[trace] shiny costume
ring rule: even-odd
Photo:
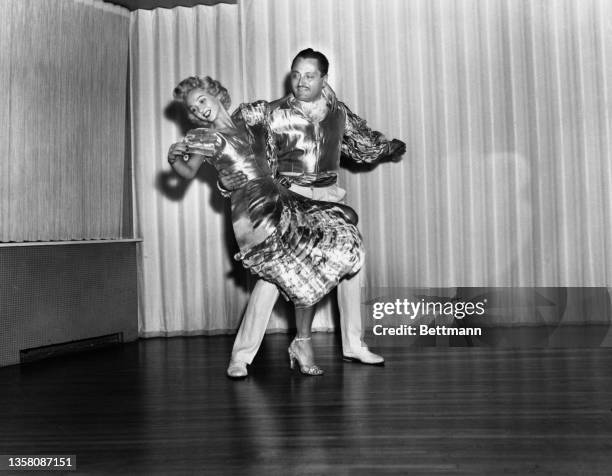
[[[217,169],[244,173],[248,181],[244,186],[234,191],[231,196],[232,219],[234,231],[240,250],[236,258],[242,260],[244,266],[265,280],[278,285],[284,294],[298,307],[312,306],[332,290],[345,275],[357,272],[363,263],[363,250],[361,237],[356,227],[350,222],[352,210],[345,206],[313,201],[292,192],[274,181],[271,170],[263,153],[256,153],[257,147],[254,138],[239,121],[235,130],[210,132],[206,129],[195,129],[186,134],[185,141],[188,145],[207,150],[207,161]]]
[[[323,90],[329,111],[323,120],[317,123],[309,119],[300,106],[300,102],[292,95],[271,103],[264,101],[241,105],[232,116],[236,121],[243,120],[254,130],[262,128],[256,135],[264,137],[267,157],[272,171],[290,186],[290,190],[312,199],[333,202],[343,202],[345,191],[336,185],[341,152],[354,162],[370,163],[378,161],[389,153],[389,142],[384,135],[369,128],[365,121],[350,111],[346,105],[336,99],[332,91]],[[232,360],[251,363],[264,337],[268,322],[278,295],[276,288],[265,281],[258,281],[253,290],[233,346]],[[338,288],[338,302],[343,351],[345,355],[358,353],[363,345],[362,338],[361,303],[359,274],[340,281]]]
[[[323,120],[317,123],[312,122],[301,110],[300,103],[293,95],[271,103],[260,101],[250,104],[242,104],[232,117],[238,119],[242,117],[248,126],[264,126],[267,138],[267,154],[271,169],[293,184],[318,188],[336,184],[341,154],[358,163],[373,163],[389,153],[389,142],[383,134],[368,127],[365,120],[354,114],[344,103],[337,101],[332,93],[326,94],[329,111]]]

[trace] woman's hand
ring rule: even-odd
[[[179,142],[171,145],[168,154],[168,161],[176,173],[180,176],[186,179],[190,179],[194,178],[198,170],[206,158],[206,153],[210,153],[207,149],[197,146],[191,146],[183,142]]]
[[[168,154],[168,161],[172,166],[177,160],[181,159],[187,163],[192,157],[198,156],[198,159],[202,159],[212,154],[210,148],[204,145],[200,146],[196,145],[189,145],[183,142],[178,142],[171,145]]]
[[[168,154],[167,159],[170,165],[173,165],[177,160],[182,159],[189,154],[188,149],[188,145],[183,142],[178,142],[171,145]]]

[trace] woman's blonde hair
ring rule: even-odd
[[[187,95],[194,89],[202,89],[207,93],[217,98],[221,103],[225,109],[229,109],[231,102],[230,96],[226,88],[218,81],[213,79],[208,76],[203,77],[191,76],[181,81],[175,88],[173,93],[175,100],[185,103]]]

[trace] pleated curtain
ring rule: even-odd
[[[316,0],[292,2],[281,0],[245,0],[238,4],[132,13],[131,35],[132,108],[137,232],[143,239],[141,265],[141,334],[154,335],[225,332],[236,328],[253,282],[232,258],[235,247],[228,218],[228,204],[217,194],[213,169],[208,169],[181,194],[161,191],[160,179],[169,169],[165,159],[168,146],[182,134],[165,112],[175,83],[193,73],[213,75],[228,86],[235,103],[260,99],[271,100],[284,95],[291,58],[302,48],[311,47],[325,52],[331,63],[329,81],[341,100],[377,130],[408,143],[404,161],[363,168],[348,163],[339,176],[349,202],[358,212],[368,254],[362,281],[365,289],[384,287],[552,286],[612,286],[612,171],[611,152],[612,4],[606,0],[352,0]],[[328,302],[318,311],[315,328],[333,328],[332,305]],[[287,306],[280,306],[269,328],[285,328],[292,323]]]
[[[129,11],[97,0],[1,0],[0,5],[0,202],[0,242],[56,241],[63,240],[114,239],[131,236],[131,231],[125,228],[123,217],[124,201],[124,166],[127,153],[126,141],[127,79]]]
[[[232,255],[236,251],[229,216],[229,203],[217,193],[214,169],[205,166],[197,178],[187,185],[171,174],[166,158],[167,150],[185,132],[181,122],[172,111],[172,91],[179,80],[192,75],[207,75],[220,79],[232,95],[234,103],[241,100],[241,62],[238,11],[235,5],[220,5],[213,7],[199,6],[191,8],[140,10],[133,13],[131,25],[131,84],[136,236],[142,237],[140,283],[139,281],[141,335],[169,335],[232,330],[239,321],[247,296],[248,277],[233,262]]]

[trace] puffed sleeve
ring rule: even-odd
[[[267,119],[269,111],[269,102],[262,100],[251,103],[241,103],[232,115],[232,120],[243,120],[247,126],[253,126],[263,124]]]
[[[343,137],[341,149],[342,153],[355,162],[361,162],[370,163],[378,161],[389,153],[389,140],[381,133],[372,129],[367,125],[366,121],[355,114],[342,102],[338,102],[338,106],[344,110],[346,115],[345,131]]]
[[[220,151],[222,144],[220,137],[209,129],[205,128],[195,128],[197,129],[192,129],[185,134],[184,142],[189,145],[189,147],[197,148],[199,151],[203,152],[207,160],[216,157]]]

